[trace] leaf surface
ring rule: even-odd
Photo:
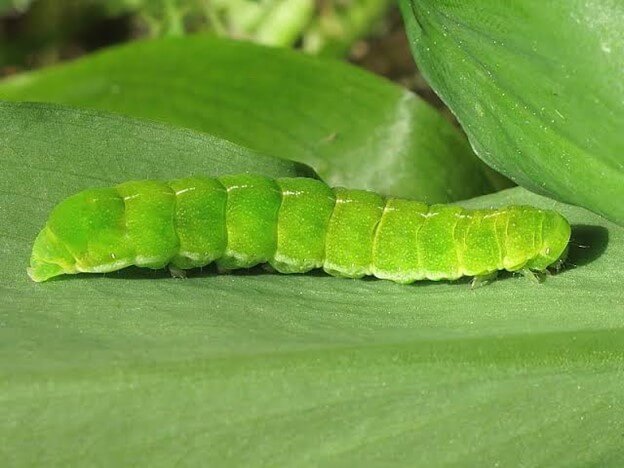
[[[520,0],[509,3],[496,0],[461,2],[449,0],[401,0],[403,14],[416,61],[430,84],[456,115],[478,155],[488,164],[530,190],[591,209],[624,226],[624,51],[624,3],[620,0],[563,0],[544,2],[540,0]]]
[[[64,65],[14,77],[0,84],[0,99],[55,102],[110,111],[157,120],[210,133],[269,155],[303,162],[313,167],[323,179],[334,185],[373,189],[382,193],[434,202],[454,201],[493,191],[507,185],[474,155],[464,137],[434,109],[412,93],[354,67],[285,50],[277,50],[246,43],[197,36],[136,43],[116,48]]]
[[[472,291],[467,281],[401,285],[379,280],[344,280],[319,274],[277,275],[254,270],[228,275],[195,272],[186,280],[172,279],[164,272],[134,269],[105,275],[82,275],[34,284],[25,271],[34,238],[53,205],[66,195],[92,185],[111,184],[130,177],[174,178],[189,168],[227,172],[247,169],[272,175],[299,174],[291,163],[250,155],[217,139],[112,115],[44,106],[3,104],[0,108],[0,179],[1,249],[0,291],[1,353],[0,380],[3,415],[0,425],[1,455],[7,466],[106,464],[164,466],[182,463],[192,465],[297,466],[381,464],[390,462],[408,466],[521,464],[525,466],[618,465],[624,458],[622,439],[624,415],[624,299],[623,295],[624,229],[586,210],[555,202],[518,188],[465,202],[470,208],[522,203],[560,210],[573,223],[572,266],[539,285],[511,275]]]

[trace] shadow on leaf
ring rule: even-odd
[[[583,266],[592,262],[601,256],[606,249],[609,239],[609,234],[607,229],[601,226],[589,225],[573,225],[568,256],[565,263],[577,267]]]

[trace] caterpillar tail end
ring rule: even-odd
[[[36,239],[34,244],[30,261],[30,267],[26,269],[28,275],[34,282],[42,282],[59,275],[78,273],[75,265],[75,261],[73,257],[62,243],[61,244],[46,226],[39,234]]]

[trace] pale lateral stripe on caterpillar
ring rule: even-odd
[[[561,263],[565,259],[570,233],[570,224],[557,212],[525,206],[511,206],[499,209],[467,210],[456,206],[428,205],[414,201],[384,197],[372,192],[329,187],[321,181],[305,178],[270,179],[260,175],[240,174],[216,178],[192,177],[167,183],[151,180],[126,182],[115,187],[90,189],[69,197],[56,206],[34,244],[28,275],[35,281],[44,281],[54,276],[84,272],[109,272],[132,265],[156,269],[169,265],[177,269],[197,268],[214,262],[222,269],[248,268],[266,262],[281,273],[302,273],[321,267],[331,275],[355,278],[370,275],[403,283],[421,280],[457,279],[462,276],[484,277],[500,270],[524,270],[541,271]]]

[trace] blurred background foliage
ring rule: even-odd
[[[251,41],[267,45],[296,48],[311,54],[348,60],[377,74],[382,75],[415,91],[443,112],[452,121],[451,115],[417,71],[407,41],[399,12],[393,0],[0,0],[0,77],[31,69],[45,67],[60,61],[72,59],[106,46],[139,39],[200,33]]]
[[[346,55],[358,38],[383,30],[385,16],[393,2],[389,0],[35,0],[12,0],[3,4],[0,12],[3,16],[2,29],[4,48],[3,65],[36,65],[38,59],[48,60],[82,52],[104,45],[144,37],[180,36],[189,33],[203,32],[275,46],[295,46],[311,53],[334,56]]]

